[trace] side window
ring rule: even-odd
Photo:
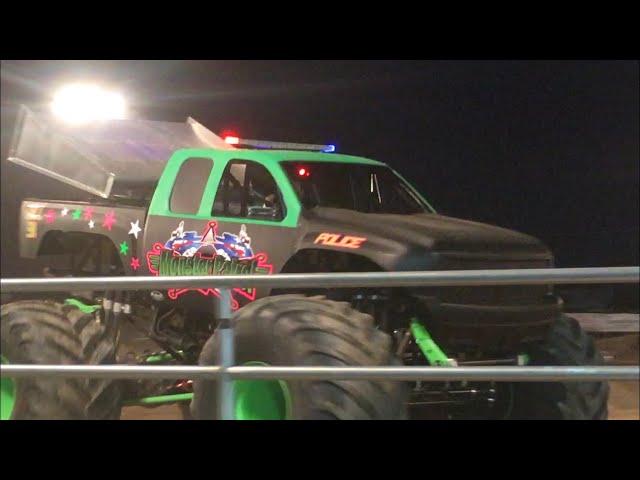
[[[280,193],[275,181],[269,172],[260,164],[249,161],[231,161],[225,170],[215,198],[212,215],[217,216],[249,218],[278,221],[284,217],[284,210]]]
[[[212,169],[213,163],[212,159],[202,158],[190,158],[183,162],[174,183],[170,199],[170,209],[173,213],[194,214],[198,212],[201,202],[204,190]]]

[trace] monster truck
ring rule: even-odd
[[[328,152],[331,148],[292,146],[275,150],[273,144],[249,141],[232,146],[190,118],[186,123],[121,120],[70,128],[23,107],[9,160],[75,188],[73,198],[22,200],[18,241],[21,258],[44,260],[48,276],[150,275],[154,276],[399,271],[552,267],[554,258],[548,248],[535,238],[494,226],[439,215],[416,189],[386,164],[371,159]],[[489,287],[304,289],[234,288],[231,297],[236,333],[236,362],[241,365],[356,366],[415,365],[597,365],[604,360],[576,321],[562,313],[562,302],[548,286],[493,286]],[[95,291],[16,296],[4,300],[1,312],[1,353],[3,362],[61,364],[217,364],[219,336],[212,304],[219,293],[214,287],[145,292]],[[605,419],[607,414],[608,386],[606,382],[539,383],[344,381],[235,381],[236,419],[542,418],[547,419]],[[209,420],[217,417],[216,381],[125,381],[106,379],[2,378],[2,418],[118,419],[123,405],[181,402],[185,416]]]

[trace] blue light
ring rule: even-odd
[[[335,152],[336,148],[335,145],[327,145],[322,151],[326,153],[330,153]]]

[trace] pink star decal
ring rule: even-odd
[[[115,217],[115,213],[114,211],[110,211],[105,214],[102,226],[107,228],[110,232],[111,230],[113,225],[116,221]]]
[[[51,210],[48,210],[44,216],[46,223],[53,223],[56,217],[56,214],[54,210],[50,209]]]
[[[83,218],[88,221],[92,219],[93,211],[93,207],[86,207],[83,214]]]
[[[140,262],[138,258],[134,257],[132,257],[131,260],[130,265],[133,270],[137,270],[140,266]]]

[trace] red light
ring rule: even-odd
[[[298,171],[299,176],[305,176],[306,172],[307,173],[305,169],[304,168],[300,168]]]
[[[226,136],[225,135],[224,140],[227,144],[236,145],[240,143],[240,139],[236,136]]]

